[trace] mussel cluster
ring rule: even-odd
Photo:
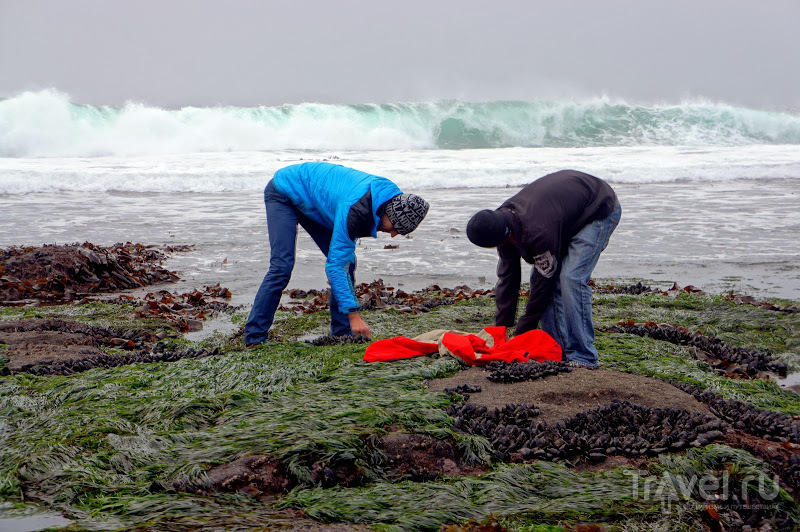
[[[797,445],[800,441],[800,420],[777,412],[757,408],[751,405],[735,400],[726,400],[713,393],[685,383],[671,382],[675,386],[692,395],[697,399],[707,404],[716,415],[730,422],[735,429],[768,440],[783,443],[782,452],[777,453],[761,448],[748,449],[770,462],[783,480],[796,494],[800,493],[800,455],[797,451]]]
[[[658,340],[667,341],[679,345],[691,346],[703,351],[720,360],[741,366],[749,377],[753,377],[760,371],[772,371],[784,377],[787,373],[787,364],[772,358],[770,354],[740,347],[730,346],[717,337],[706,336],[698,331],[693,333],[684,328],[670,325],[651,322],[643,323],[622,322],[616,326],[604,328],[605,332],[627,333],[650,337]]]
[[[722,436],[726,427],[724,421],[701,414],[673,408],[655,409],[624,401],[614,400],[610,405],[581,413],[565,421],[553,424],[535,421],[540,409],[533,405],[508,405],[500,410],[467,404],[450,405],[446,412],[455,419],[454,427],[463,432],[484,437],[491,442],[498,461],[555,460],[568,460],[580,458],[602,459],[609,455],[638,456],[679,451],[688,447],[701,447]]]
[[[478,393],[482,391],[482,387],[479,385],[462,384],[454,387],[444,388],[443,392],[449,394],[457,394],[462,396],[465,400],[469,399],[471,393]]]
[[[621,287],[612,285],[602,286],[598,286],[591,280],[588,286],[592,286],[593,292],[598,293],[625,294],[639,295],[643,293],[658,292],[657,290],[645,285],[641,281],[634,285],[623,286]]]
[[[306,343],[309,343],[315,346],[325,346],[347,344],[361,344],[370,342],[370,338],[363,335],[324,335],[326,336],[321,336],[312,340],[307,340]]]
[[[727,400],[710,391],[704,390],[689,384],[677,382],[671,382],[674,386],[692,395],[700,401],[708,405],[714,414],[731,423],[733,427],[749,434],[773,441],[787,441],[800,444],[800,419],[796,419],[781,413],[758,408],[737,400]]]
[[[547,361],[540,363],[533,363],[529,362],[521,363],[509,363],[496,361],[489,364],[483,368],[491,372],[486,378],[492,382],[505,383],[510,383],[534,380],[561,373],[571,372],[572,368],[566,362],[558,361]]]
[[[142,350],[124,354],[103,354],[80,360],[71,360],[57,361],[47,365],[42,364],[24,368],[20,371],[37,375],[68,375],[100,367],[108,368],[137,363],[171,362],[186,358],[199,358],[221,354],[218,347],[210,350],[189,348],[181,350],[167,350],[159,347],[160,341],[152,351]]]

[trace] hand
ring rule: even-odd
[[[368,339],[370,336],[370,330],[367,324],[362,319],[360,314],[356,312],[348,314],[351,330],[354,335],[359,335],[366,336]]]

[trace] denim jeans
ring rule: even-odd
[[[541,328],[555,339],[562,348],[565,360],[593,367],[598,364],[598,352],[594,345],[595,340],[591,302],[592,289],[587,284],[602,252],[607,246],[611,235],[620,221],[621,215],[621,207],[618,202],[611,214],[604,219],[594,221],[583,228],[571,239],[567,253],[563,259],[553,299],[541,318]]]
[[[265,188],[264,195],[270,250],[270,265],[257,293],[245,327],[245,345],[262,342],[266,340],[283,292],[289,283],[295,262],[297,235],[297,224],[301,225],[308,233],[322,252],[327,257],[332,236],[332,230],[312,220],[299,211],[288,198],[276,190],[271,180]],[[331,318],[331,335],[352,335],[347,314],[339,312],[338,303],[331,290],[329,302]],[[354,278],[355,264],[349,270],[351,281],[355,284]]]

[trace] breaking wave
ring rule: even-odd
[[[346,105],[308,103],[267,107],[187,107],[171,110],[131,102],[121,107],[74,104],[68,95],[54,90],[23,93],[0,101],[0,157],[92,157],[96,156],[235,151],[317,150],[403,150],[532,147],[679,146],[731,146],[761,144],[800,144],[800,116],[791,113],[763,111],[704,101],[688,101],[673,105],[636,105],[603,97],[578,101],[498,101],[475,103],[454,100],[411,103]]]

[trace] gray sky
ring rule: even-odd
[[[452,98],[479,101],[501,99],[533,100],[606,95],[636,102],[676,102],[690,96],[748,106],[772,108],[800,107],[800,45],[797,40],[800,5],[799,0],[601,0],[550,1],[323,0],[0,0],[0,97],[51,87],[70,94],[75,103],[120,105],[129,100],[164,107],[230,105],[249,106],[304,102],[349,103],[417,101]]]

